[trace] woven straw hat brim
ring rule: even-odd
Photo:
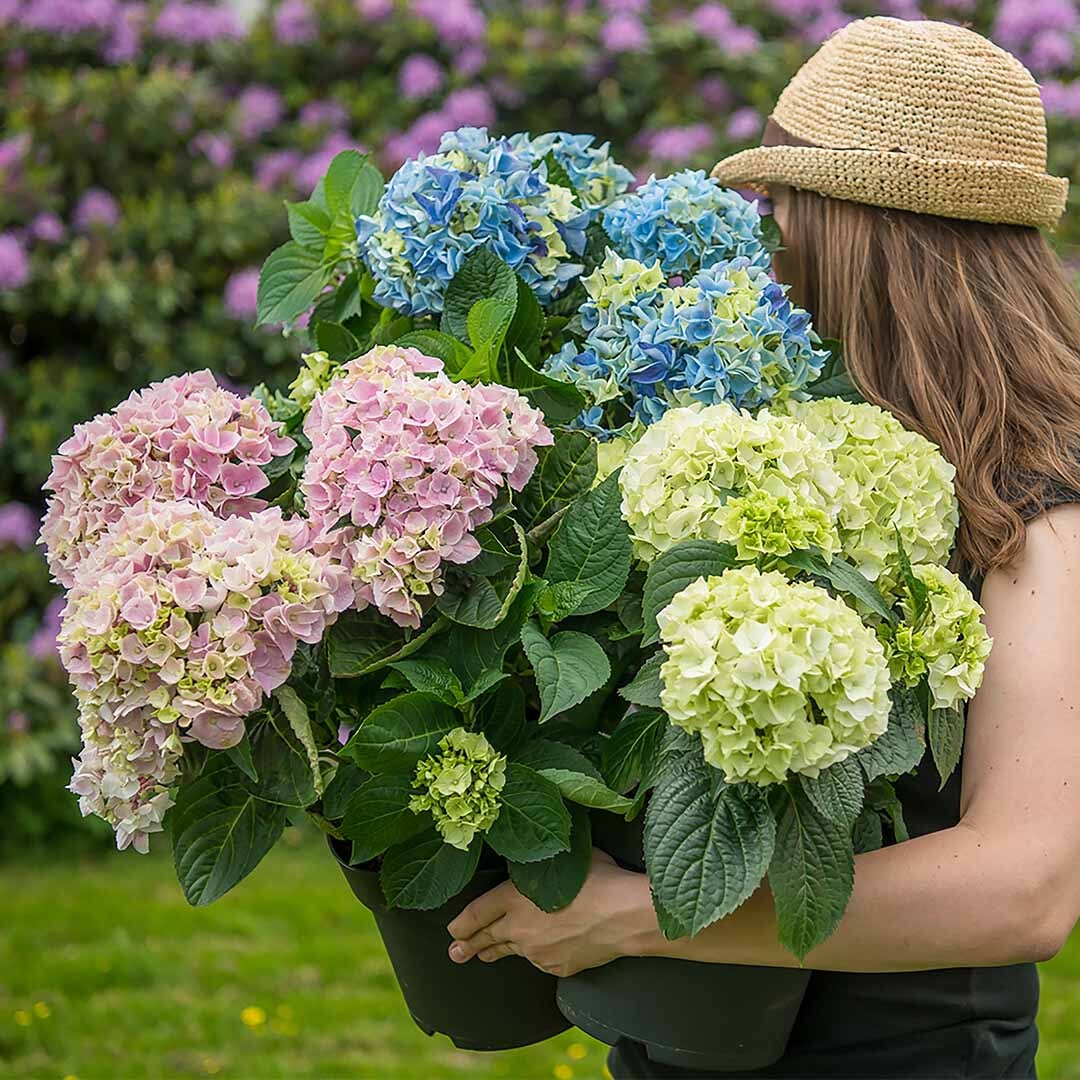
[[[725,186],[759,183],[783,184],[839,199],[964,220],[1053,228],[1064,212],[1069,181],[1009,162],[955,159],[944,160],[920,157],[901,152],[778,145],[746,150],[719,161],[710,174]]]

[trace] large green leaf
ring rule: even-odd
[[[655,642],[660,635],[656,617],[677,593],[698,578],[718,575],[737,564],[737,550],[730,545],[700,540],[691,540],[679,543],[657,557],[649,567],[643,594],[643,646]]]
[[[252,795],[264,801],[292,808],[305,808],[316,801],[318,793],[308,750],[294,732],[288,720],[283,719],[273,710],[266,710],[259,722],[252,724],[250,731],[253,764],[258,777],[258,782],[245,778],[244,782]]]
[[[409,838],[430,826],[430,817],[413,813],[408,806],[413,790],[409,774],[389,774],[369,777],[352,795],[347,805],[341,824],[341,833],[352,842],[352,864],[358,864],[366,862],[385,852],[388,848]]]
[[[394,662],[389,666],[401,675],[413,689],[430,694],[450,706],[456,706],[464,697],[460,681],[457,676],[445,661],[438,658],[412,658]]]
[[[354,335],[339,323],[326,320],[315,322],[314,333],[316,346],[334,361],[346,361],[357,355],[361,350],[360,344]]]
[[[579,704],[605,684],[610,676],[610,663],[603,649],[594,639],[579,631],[561,631],[548,640],[535,622],[527,622],[521,630],[522,644],[533,668],[542,706],[540,720],[541,724]]]
[[[956,708],[940,709],[931,707],[928,711],[927,729],[930,746],[943,788],[959,763],[962,754],[964,735],[964,714]]]
[[[410,331],[394,343],[404,348],[416,348],[425,355],[437,358],[442,360],[447,374],[453,377],[468,363],[472,356],[471,350],[456,338],[448,334],[431,329],[420,329]]]
[[[321,290],[330,280],[334,272],[334,265],[323,263],[320,254],[303,247],[293,240],[274,250],[265,261],[260,272],[257,294],[257,324],[290,322],[309,309]]]
[[[446,843],[440,835],[433,829],[422,836],[408,840],[389,849],[383,858],[379,882],[388,903],[393,907],[426,910],[437,908],[459,893],[471,880],[477,868],[483,842],[478,835],[466,852]]]
[[[532,290],[519,275],[518,280],[516,312],[506,337],[506,346],[508,350],[518,349],[533,363],[537,362],[544,324],[544,317],[538,301]]]
[[[476,302],[467,315],[467,328],[469,340],[477,354],[462,370],[460,377],[493,380],[497,375],[497,360],[515,313],[515,305],[499,298],[487,298]]]
[[[619,690],[619,695],[629,702],[645,708],[658,709],[662,708],[661,697],[662,686],[661,669],[666,659],[666,654],[662,650],[656,652],[646,660],[630,683]]]
[[[510,356],[510,385],[523,394],[535,407],[540,409],[550,425],[564,424],[572,420],[586,408],[588,403],[584,395],[573,385],[551,377],[535,368],[520,349],[515,349]]]
[[[440,740],[461,723],[461,714],[433,695],[417,691],[401,695],[372,710],[353,734],[341,752],[341,756],[363,768],[378,772],[411,771],[422,757],[435,751]]]
[[[417,651],[444,627],[445,621],[436,621],[408,638],[386,618],[370,607],[363,612],[346,612],[330,629],[327,636],[327,653],[330,672],[335,678],[355,678],[373,673],[398,660],[404,659]]]
[[[602,780],[602,774],[581,751],[564,743],[545,738],[533,738],[519,749],[513,759],[539,772],[547,770],[562,770],[584,774],[596,780]]]
[[[819,551],[795,551],[784,557],[786,563],[830,584],[834,589],[855,599],[867,609],[889,623],[896,623],[896,616],[875,586],[855,567],[838,555],[827,560]]]
[[[566,769],[551,768],[539,770],[540,775],[554,783],[566,800],[583,806],[625,815],[630,811],[633,805],[632,800],[614,791],[601,781],[592,776]]]
[[[524,689],[518,681],[504,681],[497,686],[493,692],[478,702],[475,713],[475,729],[483,733],[495,748],[504,753],[514,752],[525,734],[526,726]]]
[[[287,201],[285,205],[292,239],[302,246],[320,254],[322,250],[325,236],[330,229],[330,218],[326,211],[312,201],[292,202]]]
[[[775,838],[775,825],[763,790],[750,784],[727,785],[718,771],[703,763],[687,763],[665,775],[655,790],[645,817],[645,858],[653,890],[661,906],[693,935],[737,908],[756,890],[768,869]]]
[[[602,747],[601,767],[605,779],[614,790],[625,792],[636,782],[647,783],[652,776],[659,754],[661,742],[670,721],[663,712],[645,709],[625,715]]]
[[[620,511],[621,496],[617,473],[613,473],[595,488],[571,503],[549,546],[549,558],[544,577],[553,587],[564,582],[586,587],[590,590],[579,602],[573,614],[588,614],[602,610],[614,602],[621,593],[629,574],[632,557],[629,529]]]
[[[527,542],[524,532],[516,521],[510,521],[517,536],[516,564],[508,571],[490,576],[484,576],[470,571],[472,563],[448,571],[445,577],[443,594],[436,601],[440,612],[455,622],[482,629],[492,629],[505,618],[528,575],[528,559]],[[483,552],[476,562],[483,561]]]
[[[570,849],[545,859],[531,862],[509,862],[508,867],[511,880],[519,891],[544,912],[554,912],[568,905],[578,894],[588,875],[592,857],[591,823],[588,810],[581,806],[569,807],[572,822]]]
[[[511,307],[511,318],[517,302],[517,275],[503,260],[485,247],[471,254],[447,287],[440,329],[464,342],[469,343],[468,316],[474,305],[479,301],[488,299],[503,300]]]
[[[180,787],[170,818],[176,874],[186,899],[194,906],[203,906],[220,897],[250,873],[281,835],[285,825],[284,807],[259,800],[248,791],[243,774],[231,766],[210,767],[197,781]]]
[[[553,446],[540,449],[538,464],[526,486],[516,500],[519,516],[529,530],[558,512],[591,489],[597,473],[597,453],[595,440],[583,431],[557,432]]]
[[[310,717],[306,706],[293,688],[287,685],[282,685],[275,690],[273,695],[285,716],[295,736],[305,751],[312,778],[312,783],[315,795],[321,797],[324,789],[319,759],[319,753],[312,730]]]
[[[801,776],[800,782],[805,793],[811,802],[822,815],[841,826],[851,827],[863,809],[865,790],[863,771],[855,756],[850,756],[820,772],[817,777]]]
[[[832,822],[818,812],[800,786],[791,784],[774,786],[770,792],[770,802],[776,821],[775,849],[768,873],[775,904],[780,943],[802,961],[809,952],[829,937],[840,922],[852,892],[854,873],[854,853],[851,827]]]
[[[350,762],[340,761],[333,776],[327,784],[322,799],[322,809],[325,817],[333,821],[343,817],[349,801],[356,790],[367,778],[367,773]]]
[[[366,154],[350,149],[341,152],[334,157],[324,179],[324,196],[327,209],[331,218],[343,211],[351,218],[372,213],[377,205],[383,186],[381,174],[370,162]]]
[[[571,818],[557,786],[537,772],[512,761],[507,767],[506,783],[501,794],[501,807],[498,817],[487,833],[487,842],[498,853],[515,862],[535,862],[570,849]]]
[[[867,747],[856,754],[869,782],[880,777],[907,773],[917,766],[925,753],[925,743],[919,728],[923,715],[918,697],[914,690],[895,685],[890,692],[892,706],[886,732]]]

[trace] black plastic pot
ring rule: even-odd
[[[350,867],[343,851],[330,839],[330,848],[356,898],[372,911],[410,1014],[419,1028],[429,1035],[445,1034],[458,1048],[475,1051],[498,1051],[538,1043],[566,1030],[570,1025],[555,1004],[557,981],[519,957],[508,957],[490,965],[474,960],[460,966],[448,958],[450,939],[445,927],[468,903],[506,879],[505,871],[481,869],[463,891],[436,910],[424,911],[389,908],[384,900],[375,869]]]
[[[560,981],[557,1001],[564,1016],[582,1030],[610,1046],[623,1039],[643,1044],[650,1059],[658,1063],[714,1073],[763,1068],[776,1062],[784,1053],[810,978],[810,972],[792,969],[710,964],[676,959],[624,957]],[[627,869],[643,870],[642,822],[627,823],[611,814],[594,814],[593,842]]]

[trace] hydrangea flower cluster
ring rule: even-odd
[[[244,736],[244,720],[288,677],[297,642],[316,643],[352,597],[346,574],[306,548],[311,533],[304,519],[286,521],[277,507],[223,521],[195,502],[145,500],[126,509],[79,566],[64,609],[58,641],[61,659],[75,689],[84,744],[71,785],[85,814],[94,812],[115,827],[118,846],[147,850],[149,834],[159,830],[185,739],[219,750],[235,745]]]
[[[896,589],[899,572],[897,533],[912,562],[943,564],[948,560],[958,524],[958,506],[953,485],[955,470],[933,443],[902,425],[893,415],[873,405],[829,398],[805,402],[787,401],[783,409],[807,427],[832,455],[835,467],[844,483],[837,518],[842,553],[887,596]]]
[[[370,604],[402,626],[418,627],[422,616],[420,598],[442,593],[441,563],[467,563],[480,552],[474,531],[492,518],[492,505],[504,485],[520,491],[537,465],[536,447],[552,444],[553,438],[540,413],[513,389],[495,385],[469,385],[452,381],[442,371],[442,362],[410,348],[378,347],[339,368],[327,389],[315,398],[304,427],[312,446],[301,482],[306,508],[319,535],[319,550],[328,550],[353,576],[356,604],[361,610]]]
[[[584,347],[568,344],[546,364],[547,373],[573,383],[599,405],[617,401],[644,423],[653,423],[672,406],[697,401],[709,404],[725,401],[750,409],[786,397],[816,378],[827,358],[810,326],[810,314],[790,303],[784,288],[740,258],[696,274],[686,286],[668,287],[659,262],[649,266],[635,259],[623,258],[609,250],[602,265],[583,280],[589,297],[579,314]]]
[[[207,505],[219,516],[249,513],[265,504],[252,497],[268,484],[261,466],[294,448],[293,441],[281,435],[279,426],[256,399],[240,396],[218,385],[210,370],[172,377],[132,394],[111,412],[79,425],[54,456],[45,488],[54,493],[48,504],[41,533],[52,575],[64,586],[72,586],[76,569],[99,537],[130,506],[147,497],[159,499],[188,499]]]
[[[723,188],[701,170],[684,170],[660,179],[653,176],[633,192],[622,195],[603,212],[603,225],[618,252],[648,265],[658,263],[669,284],[680,285],[699,271],[742,256],[752,268],[768,272],[772,259],[764,244],[757,205],[732,190]]]
[[[829,555],[838,550],[839,540],[829,523],[835,514],[842,481],[810,431],[791,418],[761,410],[756,416],[722,403],[710,407],[694,406],[671,410],[629,449],[620,476],[623,515],[630,528],[636,555],[646,563],[681,540],[702,539],[735,544],[741,559],[752,560],[763,554],[784,555],[811,542]]]
[[[471,253],[484,246],[520,273],[543,303],[558,295],[581,273],[587,228],[599,200],[627,189],[632,174],[612,161],[605,146],[592,148],[590,137],[553,133],[534,140],[524,133],[507,138],[491,138],[485,129],[466,127],[444,134],[436,153],[407,160],[390,179],[376,213],[356,220],[362,255],[377,281],[374,296],[379,303],[412,315],[441,312],[446,287]],[[564,166],[577,190],[549,182],[545,156],[550,153]]]
[[[667,657],[661,669],[663,706],[674,724],[701,737],[706,761],[722,771],[728,781],[765,785],[782,782],[795,773],[811,776],[868,745],[886,731],[890,710],[889,671],[882,645],[851,607],[815,585],[790,581],[779,572],[747,566],[727,571],[719,577],[699,578],[676,595],[658,618]]]
[[[907,686],[915,686],[925,673],[928,680],[934,707],[940,709],[956,708],[972,698],[982,681],[985,662],[994,644],[982,621],[984,611],[960,578],[942,566],[925,564],[912,566],[913,574],[926,587],[928,603],[920,618],[912,594],[905,588],[901,597],[902,621],[895,627],[882,627],[893,678]]]
[[[436,828],[447,843],[462,850],[467,850],[477,833],[485,832],[495,823],[501,808],[500,796],[506,780],[506,758],[494,749],[483,734],[456,727],[439,742],[440,753],[423,758],[417,766],[412,783],[419,792],[411,797],[409,806],[413,813],[431,812]]]

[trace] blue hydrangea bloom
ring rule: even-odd
[[[593,148],[591,137],[556,132],[533,139],[526,133],[495,139],[483,128],[462,128],[444,135],[437,152],[406,161],[389,181],[375,214],[356,219],[361,255],[376,281],[375,301],[410,315],[441,313],[446,287],[471,253],[484,246],[517,270],[543,304],[561,294],[581,273],[587,226],[605,204],[626,190],[632,176],[610,158],[606,144]],[[552,153],[570,176],[574,191],[548,182],[546,154]]]
[[[723,400],[748,410],[795,393],[818,376],[827,356],[812,328],[809,314],[791,303],[784,288],[743,257],[698,273],[685,286],[666,286],[659,263],[648,266],[608,250],[604,263],[584,280],[589,297],[576,319],[583,343],[567,345],[546,363],[547,373],[575,384],[593,403],[580,424],[590,430],[617,427],[630,418],[650,425],[671,407],[697,401],[712,405]]]
[[[602,221],[616,251],[648,265],[658,261],[670,284],[680,285],[699,271],[738,257],[745,258],[750,266],[768,271],[771,259],[762,239],[760,217],[756,205],[732,190],[723,188],[700,170],[684,170],[661,179],[652,177],[634,192],[621,196],[605,209]]]

